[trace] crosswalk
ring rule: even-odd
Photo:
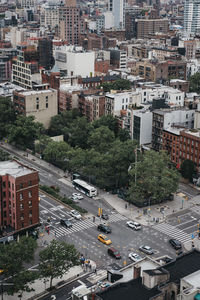
[[[57,237],[59,237],[72,234],[77,232],[87,230],[85,229],[91,228],[97,226],[98,223],[94,223],[93,221],[89,219],[84,219],[86,220],[81,220],[74,222],[72,228],[58,227],[51,229],[50,233],[56,236]],[[113,214],[109,216],[109,220],[105,222],[108,223],[113,223],[118,221],[127,220],[127,218],[119,214]],[[103,219],[102,221],[104,221]]]
[[[153,228],[171,237],[172,238],[176,239],[182,243],[184,243],[190,241],[191,241],[191,236],[183,231],[183,230],[178,229],[175,227],[169,224],[165,223],[159,223],[161,224],[154,225]]]

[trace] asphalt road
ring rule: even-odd
[[[43,195],[42,194],[40,202],[40,215],[41,221],[46,222],[49,217],[51,219],[50,226],[50,235],[59,240],[74,244],[77,249],[87,258],[94,260],[99,268],[104,268],[117,260],[108,256],[107,251],[109,247],[99,242],[97,238],[99,233],[96,226],[101,222],[97,216],[94,224],[92,218],[80,220],[76,220],[70,216],[69,211],[63,206]],[[152,247],[155,251],[154,257],[157,257],[167,255],[171,257],[175,257],[175,252],[168,243],[168,238],[158,231],[150,227],[144,227],[139,231],[135,231],[127,227],[126,223],[129,219],[115,212],[113,213],[109,212],[109,220],[105,222],[111,227],[112,233],[108,235],[112,242],[112,246],[120,251],[122,258],[117,262],[121,267],[131,262],[128,257],[129,252],[133,252],[140,253],[138,249],[142,244],[146,244]],[[60,223],[60,218],[69,218],[74,226],[70,229],[63,227]],[[145,256],[141,253],[142,256]]]

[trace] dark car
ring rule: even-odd
[[[109,248],[108,250],[108,254],[113,257],[117,259],[121,259],[121,255],[120,255],[119,251],[114,248]]]
[[[71,228],[72,227],[72,223],[67,219],[61,219],[60,222],[60,224],[66,227],[67,228]]]
[[[104,213],[101,214],[101,216],[98,212],[97,216],[100,217],[105,220],[108,220],[109,218],[108,214]]]
[[[111,228],[108,226],[103,224],[99,224],[98,226],[98,230],[103,232],[107,234],[110,233],[111,233]]]
[[[175,250],[179,250],[182,249],[182,245],[181,244],[178,240],[174,239],[170,239],[169,242],[171,245]]]
[[[108,220],[109,218],[109,216],[105,213],[103,213],[101,217],[103,218],[101,219]]]

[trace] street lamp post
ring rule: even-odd
[[[7,286],[11,286],[15,284],[11,283],[3,283],[3,281],[0,281],[1,289],[1,299],[3,300],[3,295],[4,291],[3,287],[4,285]]]

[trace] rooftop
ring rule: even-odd
[[[56,90],[52,89],[47,89],[43,90],[31,90],[19,91],[19,93],[25,96],[35,95],[40,94],[45,94],[53,92],[56,92]]]
[[[196,284],[199,278],[200,262],[200,252],[196,250],[192,250],[192,251],[180,256],[175,260],[161,267],[147,271],[147,272],[153,276],[157,276],[161,274],[166,274],[169,272],[170,276],[169,281],[175,283],[180,284],[180,280],[185,277],[190,281]],[[160,294],[161,290],[157,286],[151,289],[147,289],[142,283],[142,277],[134,279],[125,283],[116,284],[104,291],[97,294],[104,300],[114,300],[112,299],[119,300],[124,299],[128,300],[137,299],[144,300],[148,300],[155,296]]]
[[[27,167],[21,164],[16,161],[12,160],[14,161],[4,161],[0,162],[0,176],[3,176],[7,174],[10,175],[15,178],[30,174],[34,172],[34,170]]]

